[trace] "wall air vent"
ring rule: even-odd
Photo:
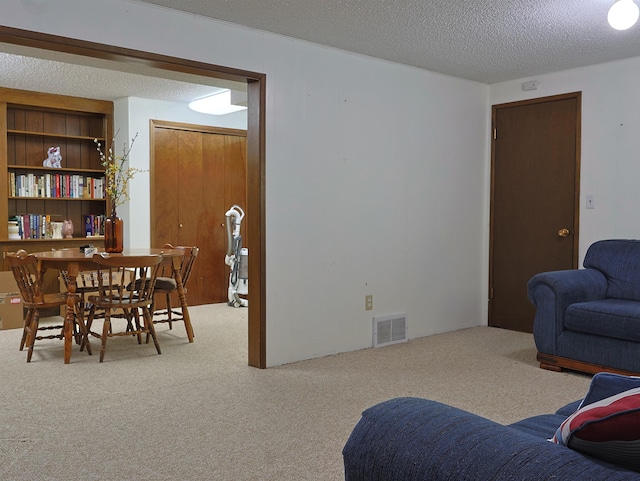
[[[382,316],[373,318],[373,347],[380,347],[407,341],[407,321],[406,314],[394,314],[396,315]]]

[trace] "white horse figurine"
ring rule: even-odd
[[[62,156],[60,152],[60,147],[53,147],[53,146],[48,149],[47,154],[48,152],[48,158],[43,161],[43,166],[50,168],[61,168],[61,164]]]

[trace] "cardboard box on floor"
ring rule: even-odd
[[[12,271],[0,271],[0,329],[7,329],[22,328],[23,324],[23,303],[14,277]]]

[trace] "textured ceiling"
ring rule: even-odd
[[[246,84],[156,69],[139,64],[131,64],[79,56],[63,53],[0,43],[0,85],[3,87],[93,98],[112,101],[125,97],[136,97],[187,103],[192,100],[212,94],[224,88],[245,92]]]
[[[521,78],[640,55],[640,23],[628,31],[618,32],[608,26],[605,15],[614,0],[478,0],[471,2],[456,0],[148,0],[143,3],[185,11],[255,28],[459,77],[489,83]],[[112,100],[127,96],[185,102],[208,95],[222,88],[245,91],[246,85],[151,68],[5,44],[0,44],[0,86]]]
[[[628,31],[616,31],[607,25],[606,14],[615,0],[313,0],[149,0],[142,2],[193,13],[367,55],[489,84],[640,55],[640,23]]]

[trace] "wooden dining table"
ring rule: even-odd
[[[64,363],[68,364],[71,359],[74,320],[76,307],[75,296],[77,286],[76,279],[79,272],[92,270],[96,267],[93,261],[93,255],[87,256],[80,248],[69,248],[32,253],[38,260],[40,273],[50,269],[67,271],[69,280],[67,287],[68,293],[66,311],[64,322]],[[170,262],[173,275],[177,285],[177,291],[183,315],[189,342],[193,342],[194,338],[180,268],[184,251],[179,249],[157,248],[137,248],[135,249],[124,249],[122,253],[111,253],[110,256],[121,256],[119,257],[163,254],[163,262]],[[98,248],[97,253],[104,253],[104,248]],[[82,334],[87,336],[86,331]]]

